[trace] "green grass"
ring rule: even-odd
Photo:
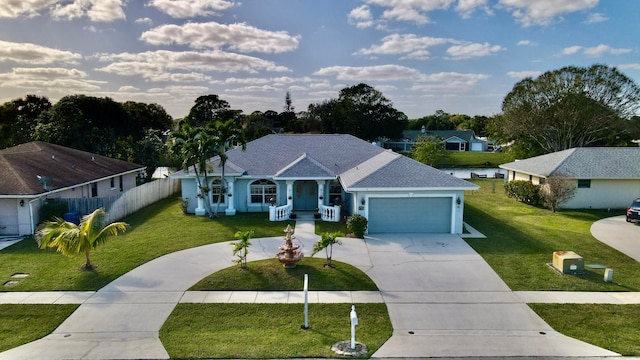
[[[171,358],[303,358],[334,358],[339,357],[330,350],[331,344],[350,339],[349,315],[351,304],[309,304],[309,330],[303,330],[304,318],[303,304],[179,304],[160,330],[160,337]],[[367,345],[369,349],[368,357],[380,347],[392,334],[392,328],[385,303],[376,304],[356,304],[359,322],[356,334],[356,340]]]
[[[309,275],[309,290],[336,291],[377,291],[378,289],[374,282],[362,271],[348,264],[336,261],[332,261],[336,268],[324,267],[326,258],[312,258],[304,257],[293,269],[286,269],[275,259],[268,259],[259,261],[249,262],[246,270],[240,270],[236,267],[227,268],[210,275],[193,286],[190,290],[199,290],[218,291],[229,290],[252,291],[291,291],[302,290],[304,279],[304,273]]]
[[[91,252],[91,261],[99,267],[93,272],[77,271],[78,267],[84,263],[84,257],[68,258],[52,250],[38,249],[35,240],[27,239],[0,251],[0,284],[9,280],[14,273],[29,273],[28,277],[19,281],[18,285],[11,287],[4,287],[2,291],[92,290],[96,290],[136,267],[160,256],[183,249],[214,243],[234,240],[234,233],[239,230],[254,230],[254,238],[282,235],[287,223],[294,225],[294,221],[284,222],[269,222],[266,213],[240,213],[235,216],[221,216],[215,220],[183,214],[180,205],[179,198],[169,198],[152,205],[125,219],[132,227],[123,235],[109,239],[107,243]]]
[[[476,180],[475,183],[481,186],[480,190],[467,193],[465,197],[465,221],[482,233],[487,235],[488,239],[467,239],[468,243],[481,255],[509,286],[513,290],[555,290],[578,291],[640,291],[640,263],[595,239],[590,232],[591,224],[601,218],[624,214],[622,210],[609,212],[605,211],[560,211],[555,214],[546,209],[530,206],[506,197],[500,180]],[[586,275],[561,275],[552,270],[547,264],[552,262],[553,251],[573,251],[582,256],[587,264],[601,264],[613,269],[615,276],[613,283],[604,283],[603,278],[603,270],[586,269]]]
[[[0,327],[0,352],[16,347],[41,338],[47,335],[63,322],[79,305],[42,305],[22,304],[18,305],[8,304],[0,304],[0,312],[1,316]]]
[[[341,232],[346,235],[348,232],[347,227],[345,221],[335,222],[316,221],[315,224],[315,234],[321,234],[325,232],[333,233],[337,232]]]
[[[621,354],[625,356],[640,356],[640,316],[640,305],[579,304],[530,304],[529,306],[557,331],[569,336]]]

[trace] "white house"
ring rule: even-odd
[[[349,135],[277,135],[273,134],[250,142],[244,152],[238,148],[229,151],[225,171],[226,189],[221,190],[219,178],[221,174],[218,157],[210,159],[209,199],[203,199],[198,188],[194,171],[181,171],[171,176],[182,179],[182,197],[188,202],[187,211],[199,215],[205,215],[204,201],[209,201],[214,208],[219,196],[221,201],[220,211],[232,216],[238,212],[268,212],[271,220],[284,220],[297,211],[318,211],[325,221],[338,221],[342,217],[357,213],[369,218],[368,233],[405,232],[462,233],[464,191],[478,189],[475,185],[391,151],[379,147]]]
[[[559,206],[567,209],[586,208],[604,209],[611,208],[618,209],[627,207],[633,199],[640,197],[640,147],[583,147],[570,149],[504,164],[499,167],[508,171],[508,181],[521,180],[530,181],[535,184],[542,184],[549,176],[563,176],[575,182],[576,190],[574,197]]]
[[[31,235],[40,221],[39,215],[42,204],[48,200],[62,198],[80,198],[113,197],[136,186],[136,178],[140,172],[146,170],[143,166],[49,143],[36,141],[0,150],[0,222],[0,235]]]

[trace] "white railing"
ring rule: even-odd
[[[269,220],[272,221],[279,221],[288,220],[290,215],[292,211],[292,206],[290,205],[284,205],[282,206],[270,206],[269,209]]]
[[[321,218],[323,221],[338,222],[340,221],[340,212],[341,208],[339,205],[335,206],[329,206],[321,205],[319,209],[320,215],[321,213]]]

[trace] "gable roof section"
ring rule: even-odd
[[[402,155],[399,155],[378,169],[350,184],[344,188],[349,191],[364,190],[392,190],[401,189],[406,190],[410,189],[421,190],[471,190],[478,189],[478,186],[462,179],[457,178],[442,171],[426,165]]]
[[[580,147],[566,150],[500,165],[499,167],[505,169],[542,177],[561,176],[578,179],[640,179],[640,147]]]
[[[274,175],[274,179],[298,178],[302,178],[306,177],[311,178],[335,178],[336,176],[328,169],[323,165],[305,153],[292,163]]]
[[[375,156],[353,168],[346,171],[340,175],[340,181],[345,189],[349,189],[358,183],[367,178],[394,160],[400,155],[388,150]]]
[[[34,195],[45,193],[43,184],[38,180],[38,176],[52,178],[47,186],[49,190],[53,191],[117,175],[145,170],[144,166],[57,145],[44,142],[37,141],[19,145],[6,149],[0,150],[0,163],[2,167],[0,174],[0,195]]]

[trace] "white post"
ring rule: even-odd
[[[308,274],[305,274],[304,277],[304,329],[308,329],[309,328],[308,317]]]
[[[227,197],[227,208],[225,211],[226,215],[234,215],[236,214],[235,205],[235,198],[233,197],[234,193],[234,179],[233,179],[229,181],[228,180]]]
[[[287,195],[287,205],[292,206],[293,206],[293,185],[294,181],[288,180],[287,179],[286,183],[287,190],[286,188]]]
[[[317,200],[318,206],[317,206],[320,211],[322,205],[324,205],[324,185],[325,181],[323,180],[317,180],[318,190],[318,198]],[[321,198],[322,196],[322,200]]]
[[[358,325],[358,320],[357,315],[355,309],[355,305],[352,305],[350,314],[351,326],[351,349],[354,350],[356,349],[355,342],[355,326]]]
[[[197,207],[195,210],[195,215],[198,216],[203,216],[206,214],[206,210],[204,206],[204,198],[203,200],[204,195],[198,185],[197,181],[196,180],[197,195],[198,193],[197,200]]]

